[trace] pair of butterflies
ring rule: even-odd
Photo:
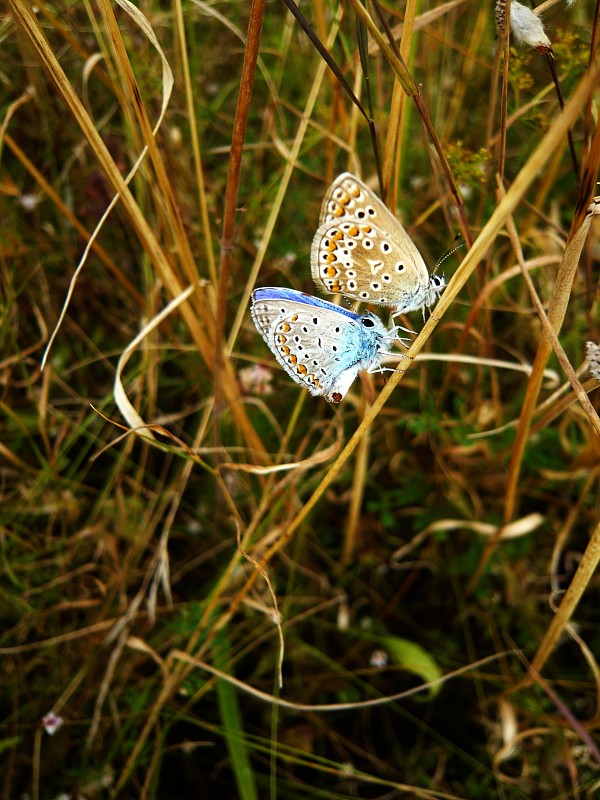
[[[393,307],[393,316],[432,306],[446,285],[443,277],[429,274],[421,255],[402,226],[385,205],[361,180],[346,172],[337,177],[326,192],[321,208],[320,223],[311,247],[311,268],[314,281],[325,293],[339,293],[359,301]],[[252,295],[251,315],[256,326],[279,363],[292,379],[315,395],[339,404],[360,371],[374,372],[380,370],[380,357],[390,353],[398,328],[387,329],[379,317],[371,313],[361,315],[319,298],[290,289],[270,287],[256,289]]]

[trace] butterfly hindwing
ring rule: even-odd
[[[264,288],[253,292],[251,313],[256,326],[279,363],[294,381],[304,386],[314,395],[322,395],[332,402],[340,402],[359,371],[379,365],[379,358],[383,348],[390,348],[395,334],[388,331],[380,320],[373,315],[359,315],[318,298],[288,289]]]

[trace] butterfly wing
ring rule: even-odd
[[[327,189],[321,207],[319,225],[329,222],[341,222],[348,221],[361,222],[377,219],[377,223],[385,229],[400,223],[378,196],[362,181],[352,174],[346,172],[339,175]]]
[[[313,240],[311,252],[311,271],[315,283],[328,293],[340,293],[360,301],[395,307],[395,313],[403,313],[420,308],[425,303],[430,291],[430,277],[420,254],[407,237],[410,247],[398,239],[396,232],[390,233],[371,222],[344,221],[340,222],[327,222],[318,229]]]
[[[337,177],[328,189],[321,208],[321,224],[314,237],[311,250],[311,268],[314,281],[328,293],[340,293],[361,301],[394,307],[395,314],[408,312],[432,304],[432,283],[423,258],[406,231],[381,200],[360,180],[348,173],[344,173]]]
[[[281,366],[295,382],[306,387],[314,395],[323,395],[331,402],[340,402],[360,370],[369,368],[378,358],[381,333],[369,336],[363,330],[360,316],[321,299],[286,289],[264,288],[255,290],[252,297],[251,314],[256,326]]]

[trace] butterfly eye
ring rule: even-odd
[[[368,317],[363,317],[362,322],[363,327],[370,328],[374,327],[374,322],[372,318]]]

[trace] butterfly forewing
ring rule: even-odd
[[[405,313],[433,303],[445,284],[443,278],[431,277],[420,253],[402,226],[385,205],[363,182],[348,173],[342,173],[327,190],[321,209],[321,224],[314,237],[311,252],[311,268],[314,281],[328,293],[339,293],[357,300],[394,307],[394,314]]]
[[[378,196],[363,182],[351,174],[346,172],[338,176],[328,188],[324,197],[321,208],[319,224],[323,225],[327,221],[365,221],[377,219],[384,228],[394,224],[399,224],[397,220]]]

